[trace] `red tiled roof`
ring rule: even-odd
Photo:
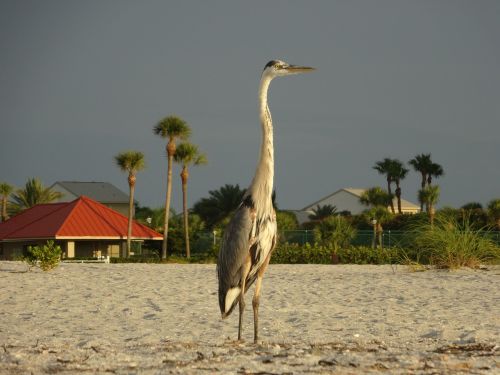
[[[0,225],[0,240],[60,238],[97,239],[127,239],[128,218],[121,214],[85,196],[82,196],[72,202],[37,205],[13,217]],[[132,239],[162,239],[162,235],[146,226],[133,221],[132,230]]]

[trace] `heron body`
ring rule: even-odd
[[[217,264],[217,271],[219,283],[219,302],[222,318],[226,318],[239,303],[239,320],[238,339],[241,340],[242,318],[245,305],[244,296],[249,287],[256,281],[255,293],[252,302],[254,314],[254,342],[258,341],[258,311],[262,278],[268,264],[277,239],[277,230],[276,215],[272,202],[272,197],[274,178],[274,155],[272,119],[267,102],[267,95],[272,78],[314,70],[312,68],[294,66],[278,60],[273,60],[266,65],[262,74],[259,89],[260,117],[262,132],[262,140],[259,159],[255,175],[240,204],[233,216],[224,233]]]

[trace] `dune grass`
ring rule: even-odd
[[[417,251],[421,260],[438,268],[457,269],[463,267],[478,268],[481,264],[492,263],[497,263],[500,259],[500,248],[495,242],[490,239],[491,228],[487,227],[479,229],[473,228],[472,222],[469,216],[466,215],[460,219],[455,217],[437,216],[432,226],[427,223],[418,224],[414,229],[413,234],[413,245]]]

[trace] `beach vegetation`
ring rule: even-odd
[[[500,199],[492,199],[488,204],[487,208],[487,212],[488,218],[490,222],[495,228],[496,230],[500,231]]]
[[[182,170],[180,175],[182,184],[183,202],[183,220],[184,238],[186,254],[186,258],[190,258],[189,226],[188,224],[189,220],[187,201],[187,190],[189,174],[189,165],[198,166],[207,164],[207,159],[204,154],[200,153],[197,146],[188,142],[184,142],[179,144],[174,155],[174,161],[182,165]]]
[[[198,214],[206,224],[207,229],[211,230],[215,227],[218,226],[226,220],[228,223],[228,217],[235,211],[242,201],[245,190],[241,188],[238,184],[235,185],[227,184],[218,189],[209,191],[209,197],[202,198],[193,205],[192,212]]]
[[[350,247],[351,240],[356,236],[356,231],[345,217],[339,216],[331,216],[319,222],[314,229],[314,238],[315,242],[327,247],[331,249],[332,263],[338,263],[338,252],[340,248],[346,248]]]
[[[441,177],[444,173],[442,166],[438,164],[433,162],[431,158],[431,153],[427,154],[421,154],[417,155],[407,163],[412,166],[415,171],[421,174],[421,183],[420,190],[424,190],[426,186],[430,186],[432,182],[432,177]],[[422,212],[424,209],[425,201],[420,200],[421,210]]]
[[[410,242],[415,253],[417,253],[420,261],[434,266],[438,268],[456,269],[463,267],[477,268],[482,264],[496,262],[500,259],[500,246],[493,241],[491,234],[491,227],[484,227],[480,229],[475,228],[469,214],[465,214],[462,218],[444,215],[437,215],[433,225],[425,223],[416,226],[408,233],[414,240]]]
[[[39,178],[30,178],[26,183],[24,188],[18,189],[13,193],[11,195],[11,201],[9,207],[12,214],[16,214],[26,209],[42,203],[51,203],[63,197],[63,193],[55,191],[48,187],[45,187]]]
[[[44,271],[49,271],[55,268],[59,265],[61,257],[62,251],[60,246],[55,244],[54,240],[49,240],[46,244],[42,245],[33,246],[29,246],[27,250],[27,254],[24,256],[23,260],[27,263],[29,267],[38,267]]]
[[[387,192],[391,197],[393,196],[392,189],[392,183],[396,183],[395,195],[397,199],[398,211],[401,215],[402,211],[401,206],[401,192],[402,192],[400,184],[402,180],[406,177],[409,171],[408,169],[404,167],[403,163],[397,159],[384,158],[384,160],[376,162],[376,164],[372,167],[379,172],[379,174],[385,175],[387,184]],[[396,214],[392,198],[389,203],[390,208],[392,213]]]
[[[145,167],[144,153],[137,151],[125,151],[115,156],[114,158],[117,165],[121,170],[128,173],[129,197],[128,222],[127,237],[127,242],[126,257],[129,257],[131,252],[131,245],[133,217],[134,201],[134,196],[136,181],[136,174]]]
[[[9,217],[7,212],[8,198],[12,192],[13,192],[14,188],[13,186],[7,183],[2,182],[1,184],[0,182],[0,189],[1,211],[1,220],[2,222],[6,221]]]
[[[169,141],[166,146],[167,162],[167,189],[166,189],[164,226],[162,248],[161,256],[163,260],[167,258],[167,250],[168,232],[170,208],[171,196],[172,179],[173,159],[176,152],[176,141],[179,139],[185,140],[191,135],[191,130],[187,123],[181,118],[174,116],[167,116],[154,126],[153,133]]]
[[[317,205],[316,208],[311,209],[313,213],[308,217],[311,221],[315,222],[319,222],[337,214],[337,208],[333,205],[325,204],[327,205]]]
[[[434,222],[435,212],[435,206],[438,202],[440,191],[439,186],[436,185],[432,186],[427,186],[422,189],[418,192],[419,201],[424,203],[427,212],[429,217],[430,225],[432,226]]]

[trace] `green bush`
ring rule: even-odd
[[[270,262],[276,264],[330,264],[332,257],[332,250],[322,246],[316,245],[311,245],[307,243],[303,245],[285,243],[277,246],[272,255]]]
[[[403,251],[402,249],[394,247],[391,248],[375,249],[365,246],[358,246],[354,247],[343,248],[338,251],[338,255],[340,263],[347,264],[390,264],[401,263]]]
[[[44,271],[48,271],[58,266],[61,258],[62,251],[60,245],[55,245],[54,241],[50,240],[44,245],[40,246],[29,246],[28,249],[27,254],[24,259],[30,267],[38,266],[40,268]]]

